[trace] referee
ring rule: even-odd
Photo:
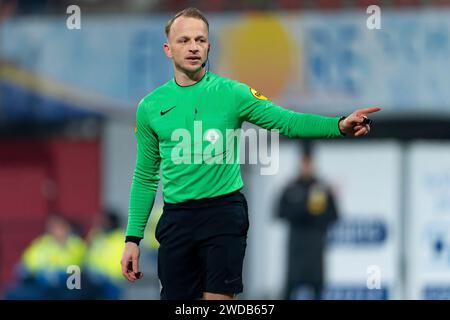
[[[160,178],[159,171],[161,166],[164,201],[163,213],[158,223],[155,235],[160,244],[158,255],[158,274],[161,284],[161,299],[232,299],[243,290],[242,271],[249,225],[247,201],[240,191],[243,187],[239,161],[223,163],[213,161],[226,159],[234,150],[226,149],[205,159],[203,155],[212,143],[222,143],[217,132],[225,133],[226,129],[240,129],[244,120],[269,130],[276,129],[283,135],[293,138],[336,138],[344,135],[361,136],[368,134],[370,130],[367,114],[381,110],[376,107],[357,110],[347,117],[331,117],[293,112],[276,105],[255,90],[244,84],[216,75],[204,69],[210,49],[208,38],[209,24],[204,15],[196,8],[187,8],[174,16],[165,27],[167,41],[164,45],[164,51],[167,57],[173,60],[174,78],[142,99],[137,109],[136,120],[137,158],[131,187],[128,223],[123,256],[121,262],[123,276],[132,282],[142,277],[139,267],[139,243],[142,238],[154,200]],[[208,141],[188,141],[183,153],[178,151],[180,140],[172,135],[179,128],[195,137],[198,122]]]

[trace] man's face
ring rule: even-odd
[[[65,242],[70,234],[70,225],[64,220],[58,217],[50,217],[50,218],[47,222],[47,229],[48,233],[54,237],[58,242]]]
[[[168,37],[168,42],[164,46],[166,55],[173,60],[177,68],[185,72],[194,73],[198,71],[202,68],[202,64],[206,61],[209,47],[208,35],[208,31],[206,23],[199,19],[188,17],[179,17],[172,24]]]

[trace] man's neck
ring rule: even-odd
[[[202,79],[206,72],[205,68],[201,68],[201,69],[194,73],[187,73],[176,68],[175,69],[175,79],[177,84],[181,86],[189,86],[194,84],[198,82]]]

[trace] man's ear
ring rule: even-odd
[[[169,44],[168,43],[164,43],[163,47],[164,49],[164,51],[167,57],[171,59],[172,57],[172,55]]]
[[[209,53],[211,48],[211,44],[208,44],[208,53]]]

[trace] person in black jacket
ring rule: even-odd
[[[284,299],[320,299],[324,282],[324,254],[327,231],[331,224],[337,220],[338,214],[334,197],[329,187],[315,176],[312,155],[307,147],[306,151],[302,158],[300,175],[286,187],[282,193],[278,210],[278,216],[287,220],[290,226],[288,257],[288,270],[284,295]]]

